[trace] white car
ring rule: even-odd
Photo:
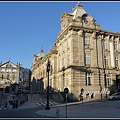
[[[116,100],[120,100],[120,92],[116,92],[118,93],[115,93],[108,97],[109,100],[114,100],[112,101]]]

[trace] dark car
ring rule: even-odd
[[[28,90],[25,91],[26,94],[30,94],[30,91]]]
[[[116,92],[118,93],[115,93],[109,96],[108,99],[110,100],[114,100],[112,101],[116,100],[120,100],[120,92]]]

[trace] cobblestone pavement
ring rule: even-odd
[[[37,111],[36,110],[36,114],[40,116],[40,117],[42,116],[48,118],[67,118],[65,117],[70,118],[120,118],[120,100],[114,101],[108,101],[106,98],[105,100],[89,101],[87,101],[82,104],[81,102],[77,102],[67,103],[67,107],[66,104],[56,104],[50,105],[50,110],[45,110],[45,109]],[[41,106],[40,104],[44,104],[40,102],[42,102],[45,101],[41,99],[38,103],[38,101],[32,101],[29,97],[29,100],[17,108],[20,109],[33,108]]]
[[[66,104],[61,105],[57,105],[53,107],[50,108],[50,110],[41,110],[36,112],[36,114],[40,115],[41,116],[46,116],[48,118],[67,118],[65,117],[70,118],[120,118],[120,101],[97,101],[95,102],[87,102],[83,103],[83,105],[79,102],[72,103],[67,105],[67,109],[66,108]],[[67,112],[65,111],[67,110]],[[57,115],[56,113],[57,111]]]

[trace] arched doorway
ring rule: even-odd
[[[9,93],[9,86],[6,86],[5,91],[5,93]]]

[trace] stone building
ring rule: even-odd
[[[16,63],[18,64],[16,65],[9,60],[8,62],[2,64],[1,62],[0,67],[0,87],[2,91],[5,90],[8,92],[11,91],[13,91],[19,87],[18,85],[19,83],[19,73],[21,64],[20,63]],[[10,86],[14,85],[12,84],[16,84],[13,88],[11,87]],[[13,90],[10,90],[11,89]]]
[[[84,96],[88,91],[90,94],[94,93],[94,98],[100,98],[102,93],[102,97],[106,97],[107,92],[115,90],[118,86],[118,82],[116,82],[116,75],[120,75],[120,53],[120,33],[116,32],[113,32],[105,30],[100,30],[100,26],[92,16],[85,11],[82,5],[81,5],[79,1],[78,4],[73,8],[72,13],[70,13],[64,12],[61,17],[60,19],[61,29],[59,32],[57,39],[54,43],[54,47],[47,53],[49,54],[43,54],[43,49],[41,56],[39,55],[34,55],[33,58],[33,63],[31,69],[32,74],[31,79],[38,81],[42,80],[43,89],[47,88],[47,75],[46,68],[47,60],[49,59],[51,63],[50,77],[50,86],[56,90],[63,92],[66,86],[69,90],[69,96],[70,100],[79,99],[79,95],[82,88],[84,89]]]
[[[21,88],[20,84],[21,86],[21,80],[22,82],[22,86],[25,85],[27,86],[30,80],[30,75],[29,77],[30,71],[30,70],[22,67],[22,64],[20,62],[16,64],[12,63],[9,59],[9,61],[2,64],[1,62],[0,65],[0,91],[9,92],[13,91],[13,92],[17,91],[20,86]]]
[[[20,67],[20,82],[19,82],[21,87],[24,89],[29,90],[30,88],[30,83],[31,75],[30,77],[31,73],[30,69],[22,67]]]

